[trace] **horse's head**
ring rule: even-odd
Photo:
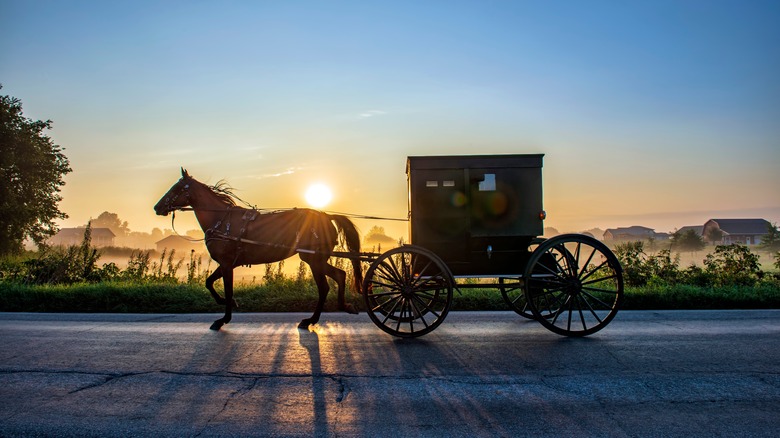
[[[191,200],[190,189],[195,180],[189,175],[187,171],[181,168],[182,176],[180,180],[171,187],[154,207],[154,209],[157,215],[166,216],[170,212],[190,205]]]

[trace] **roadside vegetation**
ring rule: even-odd
[[[153,257],[151,251],[132,251],[125,267],[121,268],[114,263],[99,264],[101,253],[91,245],[91,234],[88,226],[83,241],[79,246],[46,248],[0,259],[0,311],[51,312],[99,312],[166,313],[217,312],[221,310],[204,287],[205,279],[214,266],[193,253],[181,256],[174,251],[165,252]],[[701,265],[681,266],[680,256],[666,249],[655,252],[646,251],[644,242],[625,242],[613,248],[623,267],[626,290],[624,309],[691,309],[780,308],[780,252],[756,254],[744,245],[718,246],[705,256]],[[238,311],[265,312],[311,311],[317,298],[317,291],[306,265],[301,262],[295,274],[284,274],[282,262],[266,266],[262,278],[235,285],[235,295],[240,307]],[[465,288],[454,295],[453,310],[508,310],[500,294],[496,289]],[[336,310],[336,293],[330,293],[325,311]],[[363,299],[354,293],[348,293],[348,299],[361,308]],[[343,259],[334,259],[333,263],[347,271],[351,267]]]

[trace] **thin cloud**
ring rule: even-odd
[[[359,118],[369,118],[381,116],[388,114],[384,111],[380,110],[369,110],[359,114]]]
[[[274,173],[270,173],[258,175],[248,175],[247,178],[254,179],[258,179],[256,180],[263,179],[274,178],[293,174],[303,169],[303,167],[291,167],[282,171]]]

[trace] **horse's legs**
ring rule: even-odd
[[[329,287],[324,269],[321,265],[325,263],[316,263],[309,263],[312,270],[312,275],[318,288],[319,298],[314,313],[311,318],[303,319],[300,323],[298,327],[304,329],[309,328],[307,327],[318,323],[322,311],[329,291]]]
[[[206,287],[209,291],[215,300],[217,304],[224,305],[225,303],[225,299],[219,295],[216,291],[214,287],[214,283],[219,279],[223,277],[222,269],[220,265],[206,280]],[[233,308],[239,308],[235,300],[233,300]]]
[[[336,282],[338,286],[338,309],[351,314],[359,314],[358,310],[350,303],[346,303],[345,297],[346,281],[346,272],[343,270],[330,265],[326,265],[325,274]]]
[[[229,323],[232,318],[232,312],[235,302],[233,298],[233,268],[221,268],[223,280],[225,297],[224,299],[225,307],[225,315],[213,323],[210,328],[213,330],[218,330],[225,324]]]
[[[215,281],[222,278],[222,274],[221,267],[217,267],[217,268],[206,280],[205,286],[209,291],[217,303],[218,304],[224,304],[224,298],[219,295],[216,291],[213,285],[214,285]]]

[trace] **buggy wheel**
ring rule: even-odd
[[[363,286],[366,309],[373,322],[382,330],[392,335],[402,337],[416,337],[429,333],[441,324],[447,315],[452,299],[453,281],[448,269],[438,256],[426,249],[409,245],[393,249],[380,255],[371,265],[367,271]]]
[[[506,303],[514,312],[523,317],[530,319],[536,319],[528,307],[528,305],[525,294],[524,282],[522,279],[514,278],[499,278],[499,288],[503,298]]]
[[[576,234],[568,234],[554,237],[541,243],[531,256],[525,270],[525,291],[528,307],[539,322],[553,332],[568,336],[585,336],[596,332],[606,326],[618,312],[623,298],[623,280],[622,269],[617,259],[607,246],[592,237]]]
[[[523,278],[503,277],[499,279],[499,288],[503,298],[506,303],[514,312],[523,317],[530,319],[536,319],[528,306],[525,291],[525,283]],[[546,240],[543,238],[536,238],[531,241],[528,249],[530,253],[537,248],[539,244]],[[547,312],[542,313],[547,317],[551,317],[553,313]]]

